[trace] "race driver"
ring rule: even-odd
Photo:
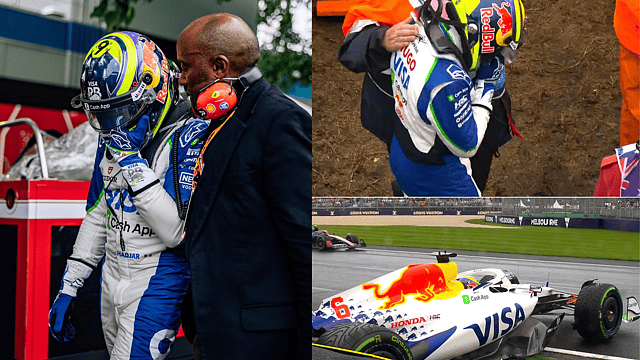
[[[191,193],[191,180],[207,122],[190,117],[189,102],[178,100],[177,73],[156,44],[144,35],[132,32],[116,32],[104,36],[91,48],[84,61],[81,76],[81,93],[75,100],[76,105],[83,107],[93,128],[99,132],[100,138],[86,208],[87,212],[80,228],[62,280],[62,285],[49,313],[49,330],[56,340],[64,342],[74,337],[75,331],[69,320],[73,301],[79,289],[99,263],[103,260],[100,303],[102,327],[110,359],[161,359],[167,355],[180,325],[180,306],[190,281],[190,272],[184,256],[183,235],[184,220]]]
[[[469,160],[476,152],[484,137],[492,108],[492,100],[495,89],[503,89],[505,77],[504,66],[505,59],[512,60],[523,37],[525,14],[521,0],[481,0],[473,9],[470,1],[462,1],[455,4],[446,0],[434,0],[417,9],[419,16],[414,20],[418,26],[418,36],[407,46],[394,52],[391,57],[392,87],[397,118],[401,125],[396,127],[390,147],[390,166],[403,192],[410,196],[481,196],[480,191],[473,179]]]

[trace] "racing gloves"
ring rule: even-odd
[[[155,173],[150,169],[147,161],[141,157],[140,150],[144,144],[145,139],[149,125],[149,116],[143,115],[134,129],[130,130],[123,128],[116,129],[111,131],[107,140],[107,148],[121,167],[123,176],[131,189],[134,196],[153,185],[159,182]]]
[[[76,331],[70,321],[74,301],[77,294],[77,290],[84,285],[84,280],[89,277],[93,269],[92,267],[81,262],[72,259],[68,259],[60,290],[49,312],[49,329],[52,336],[59,342],[65,342],[71,340],[75,335]]]
[[[494,90],[493,99],[501,98],[504,93],[505,89],[506,78],[505,61],[502,55],[496,55],[489,64],[487,68],[483,68],[483,72],[486,71],[491,74],[482,74],[487,77],[484,78],[485,82],[489,82],[494,84]]]
[[[75,337],[76,331],[70,321],[71,319],[71,314],[75,297],[59,292],[49,312],[49,329],[52,336],[59,342],[67,342]]]
[[[475,85],[471,92],[471,101],[474,106],[480,106],[487,109],[490,113],[492,110],[492,106],[491,102],[494,97],[500,97],[504,92],[504,87],[506,79],[506,75],[504,63],[504,59],[499,55],[493,58],[490,62],[482,62],[476,74]]]
[[[119,163],[126,158],[138,155],[145,139],[146,133],[149,126],[149,118],[147,115],[143,115],[138,122],[134,129],[129,130],[124,127],[121,127],[110,131],[107,139],[107,146],[109,150],[118,163]]]

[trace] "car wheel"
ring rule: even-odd
[[[618,333],[622,318],[622,301],[620,292],[615,286],[610,284],[601,283],[599,284],[589,284],[583,287],[580,292],[576,301],[574,316],[575,320],[574,327],[583,338],[593,342],[604,342],[609,341]]]
[[[356,246],[360,245],[359,244],[359,240],[357,236],[349,233],[346,237],[346,241],[347,240],[351,242]]]
[[[316,244],[320,251],[322,251],[326,249],[327,247],[327,243],[326,245],[327,240],[325,236],[324,235],[320,235],[317,240]]]
[[[362,323],[345,323],[336,326],[328,330],[318,338],[318,344],[320,344],[374,355],[393,360],[409,360],[413,359],[410,349],[406,343],[396,332],[378,325]]]

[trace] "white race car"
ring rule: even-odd
[[[619,330],[621,323],[634,321],[640,318],[640,308],[635,297],[626,298],[627,309],[624,315],[622,295],[614,285],[586,281],[577,295],[544,286],[521,284],[511,272],[499,269],[482,269],[458,273],[456,264],[448,260],[456,253],[437,252],[438,263],[410,265],[324,300],[318,310],[312,313],[314,340],[321,346],[337,348],[372,354],[396,360],[425,359],[486,359],[524,358],[541,352],[562,321],[564,312],[547,325],[533,316],[561,309],[574,311],[574,327],[583,338],[594,342],[605,342],[611,340]]]
[[[334,234],[329,234],[329,232],[325,230],[319,230],[315,225],[312,229],[312,248],[317,248],[322,251],[325,250],[335,250],[340,249],[351,250],[368,246],[363,239],[359,239],[356,235],[349,233],[345,238]]]

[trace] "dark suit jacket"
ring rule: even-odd
[[[389,147],[391,142],[394,130],[394,120],[397,116],[395,112],[391,77],[388,72],[382,73],[390,67],[391,53],[382,48],[382,39],[390,26],[382,26],[370,25],[359,31],[348,35],[341,46],[338,55],[338,60],[349,70],[357,73],[366,72],[363,82],[361,105],[361,122],[364,128],[373,133]]]
[[[311,224],[311,116],[266,80],[260,80],[246,91],[235,113],[215,137],[204,154],[204,170],[192,198],[186,228],[186,252],[191,269],[194,318],[204,359],[311,359],[311,245],[309,235]]]

